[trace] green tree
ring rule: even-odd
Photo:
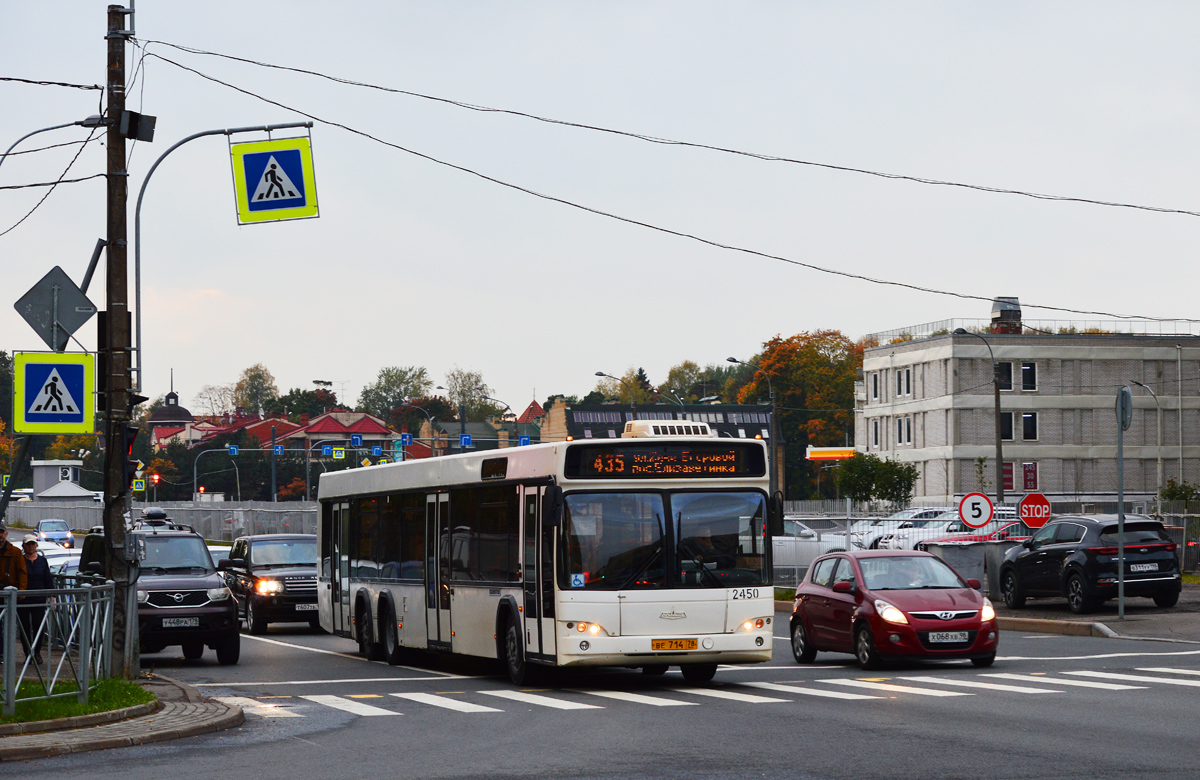
[[[387,419],[391,412],[409,399],[426,396],[434,386],[425,367],[409,366],[390,366],[380,369],[375,381],[363,387],[358,400],[357,410],[367,412],[383,419]]]
[[[500,414],[504,407],[486,399],[493,391],[484,383],[480,372],[463,369],[456,367],[447,373],[447,389],[450,402],[458,408],[463,409],[466,421],[482,421],[488,416]]]
[[[875,488],[875,481],[878,470],[879,458],[872,454],[857,453],[841,463],[837,475],[837,484],[841,495],[856,501],[868,501],[873,497]]]
[[[880,460],[874,490],[876,498],[895,504],[906,504],[911,501],[919,474],[918,470],[913,464],[905,464],[891,460]]]
[[[394,408],[389,415],[388,424],[393,430],[400,431],[404,429],[414,434],[420,430],[422,424],[431,418],[435,421],[448,422],[457,419],[457,410],[445,397],[437,396],[413,399],[411,402]]]
[[[1168,478],[1166,485],[1163,487],[1161,498],[1165,501],[1200,501],[1200,487],[1190,484],[1185,481],[1177,482],[1172,478]]]
[[[686,360],[668,370],[667,380],[661,384],[659,389],[673,395],[686,403],[695,403],[700,396],[696,394],[695,389],[699,386],[702,373],[701,369],[696,363]]]
[[[289,419],[297,423],[301,415],[306,414],[310,417],[315,417],[339,407],[336,394],[326,389],[305,390],[294,388],[273,401],[264,408],[268,413],[286,413]]]
[[[263,364],[259,363],[244,370],[234,388],[234,401],[235,405],[250,414],[263,410],[273,401],[278,398],[279,392],[273,376]]]

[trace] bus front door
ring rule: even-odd
[[[428,646],[432,649],[451,650],[450,589],[450,568],[449,493],[427,494],[426,515],[426,580],[425,584],[426,596]]]
[[[331,579],[331,606],[333,631],[336,635],[351,636],[352,628],[350,624],[349,591],[349,503],[338,503],[333,506],[331,536],[333,544],[332,548],[333,568]]]
[[[556,654],[554,615],[553,552],[553,518],[544,518],[543,503],[545,487],[524,487],[523,562],[522,572],[524,603],[525,643],[526,656],[552,661]]]

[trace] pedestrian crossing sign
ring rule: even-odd
[[[235,197],[239,224],[251,224],[263,222],[319,217],[310,138],[302,137],[231,145]]]
[[[144,492],[146,489],[146,479],[135,479],[132,483],[132,490],[136,492]]]
[[[95,432],[95,370],[93,357],[87,353],[19,352],[14,354],[14,409],[12,430],[16,433],[67,435],[74,434],[90,434]]]

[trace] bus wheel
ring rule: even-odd
[[[381,645],[375,641],[368,609],[364,607],[359,611],[356,623],[359,650],[369,661],[384,661],[384,654]]]
[[[530,679],[530,671],[526,662],[520,629],[511,619],[507,624],[505,635],[504,652],[505,667],[510,681],[516,685],[523,685]]]
[[[717,669],[717,663],[709,663],[707,664],[686,664],[681,666],[681,671],[685,680],[691,683],[702,683],[711,681],[714,677]]]
[[[383,647],[385,658],[390,665],[399,665],[404,662],[405,649],[399,642],[397,634],[396,617],[393,608],[389,602],[384,604]]]

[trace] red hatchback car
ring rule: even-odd
[[[978,580],[965,580],[939,558],[923,551],[866,550],[826,555],[815,560],[796,594],[790,625],[792,651],[798,663],[812,663],[818,651],[853,653],[864,670],[878,669],[890,658],[941,659],[970,659],[978,668],[992,665],[997,652],[998,632],[992,603],[980,593]]]

